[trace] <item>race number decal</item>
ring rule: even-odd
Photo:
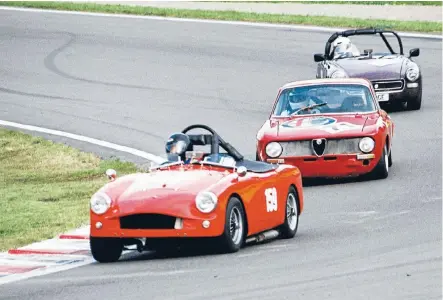
[[[267,212],[277,211],[277,191],[275,187],[273,188],[269,188],[265,190]]]

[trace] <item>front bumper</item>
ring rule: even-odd
[[[209,215],[205,218],[176,218],[173,227],[172,225],[164,229],[153,228],[133,229],[135,226],[122,226],[122,223],[119,217],[113,216],[102,217],[91,212],[90,219],[91,223],[90,230],[90,235],[93,237],[131,238],[179,238],[202,237],[212,237],[219,236],[223,233],[225,222],[225,218],[214,213]],[[133,227],[130,229],[127,227]]]
[[[278,159],[267,159],[268,162],[273,163],[288,164],[293,165],[299,168],[301,173],[302,177],[306,178],[313,177],[335,178],[342,177],[351,177],[366,174],[373,170],[380,159],[381,158],[372,153],[370,154],[355,154],[333,155],[327,155],[320,157],[313,156],[295,157],[282,157]]]
[[[389,103],[395,103],[406,102],[412,99],[418,98],[422,92],[421,80],[417,80],[416,82],[409,82],[405,81],[404,86],[402,90],[376,90],[377,99],[380,104]]]

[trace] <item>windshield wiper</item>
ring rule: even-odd
[[[298,114],[301,111],[312,109],[317,107],[321,107],[322,106],[327,105],[327,102],[325,102],[321,103],[315,104],[301,108],[291,114],[292,115]]]

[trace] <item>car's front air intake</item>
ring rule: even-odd
[[[389,81],[373,81],[372,83],[376,92],[398,91],[399,91],[403,90],[404,86],[404,80],[391,80],[393,81],[387,80]]]
[[[348,138],[346,139],[331,139],[327,141],[323,155],[329,155],[348,154],[361,153],[358,144],[361,138]],[[288,157],[311,156],[315,156],[313,149],[313,140],[302,140],[298,141],[280,142],[283,148],[283,152],[280,157]]]
[[[121,229],[174,229],[175,221],[176,223],[176,218],[171,216],[166,215],[154,214],[136,214],[132,215],[125,216],[120,218],[120,225]]]

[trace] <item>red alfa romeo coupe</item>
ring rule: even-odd
[[[378,178],[387,178],[389,170],[392,164],[392,147],[394,124],[388,114],[380,108],[371,82],[366,79],[351,78],[341,79],[316,79],[289,83],[280,88],[269,118],[257,133],[257,160],[273,163],[291,164],[299,168],[303,177],[338,177],[357,176],[369,173]]]

